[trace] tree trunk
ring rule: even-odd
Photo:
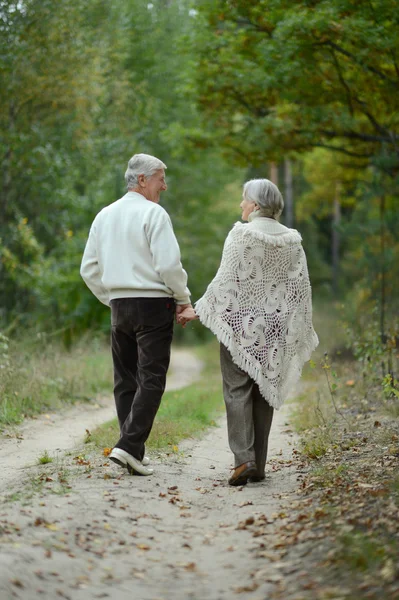
[[[11,167],[13,151],[12,150],[12,146],[15,128],[15,109],[14,102],[11,102],[9,110],[9,123],[8,127],[9,133],[9,142],[4,155],[2,166],[2,172],[3,178],[0,202],[0,224],[5,224],[9,199],[9,195],[11,187]]]
[[[340,191],[341,187],[340,182],[336,182],[333,209],[332,238],[332,280],[333,292],[335,296],[338,296],[339,286],[339,265],[340,243],[339,224],[340,226],[341,216]]]
[[[274,184],[278,186],[278,166],[277,164],[273,162],[274,163],[270,163],[270,179]]]
[[[293,189],[292,172],[292,168],[290,159],[284,159],[284,173],[285,195],[284,199],[285,203],[285,225],[291,229],[294,225],[294,206]]]
[[[385,196],[382,196],[380,202],[380,242],[381,264],[381,291],[380,314],[380,332],[381,340],[382,344],[385,344],[387,340],[385,332],[385,323],[386,301],[386,275],[385,252]]]

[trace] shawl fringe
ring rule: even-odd
[[[297,384],[301,376],[303,364],[309,360],[313,351],[318,345],[318,339],[316,334],[312,337],[312,342],[307,348],[306,346],[296,355],[294,369],[287,381],[286,380],[280,394],[271,394],[270,386],[265,386],[265,381],[261,373],[261,366],[246,358],[232,341],[232,336],[226,331],[218,325],[213,316],[207,312],[205,308],[196,306],[196,311],[200,321],[204,326],[211,330],[216,337],[229,351],[235,364],[249,375],[258,385],[261,393],[263,397],[274,409],[279,410],[283,404],[286,396],[290,390]]]

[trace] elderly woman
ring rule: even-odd
[[[235,458],[235,469],[229,480],[230,485],[236,486],[264,479],[269,435],[274,409],[279,409],[293,385],[299,380],[303,366],[319,342],[312,325],[311,291],[305,254],[301,244],[301,236],[296,230],[287,228],[277,221],[284,207],[283,199],[276,185],[266,179],[255,179],[245,183],[241,205],[242,219],[250,224],[236,223],[226,240],[219,270],[203,296],[195,305],[195,314],[192,307],[181,313],[179,321],[184,325],[186,321],[197,318],[216,335],[220,343],[220,357],[224,398],[226,407],[229,444]]]

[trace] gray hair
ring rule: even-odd
[[[243,193],[244,199],[254,202],[259,206],[258,216],[273,218],[278,218],[281,214],[284,207],[284,203],[282,195],[278,188],[274,183],[267,179],[254,179],[245,183],[243,187]]]
[[[141,154],[136,154],[131,157],[128,163],[128,167],[125,173],[125,180],[128,189],[134,188],[138,186],[138,179],[139,175],[143,175],[147,178],[151,177],[158,170],[167,168],[165,164],[159,159],[151,155],[140,153]]]

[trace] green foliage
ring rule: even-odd
[[[394,548],[381,543],[377,539],[372,539],[370,535],[359,531],[359,532],[343,534],[339,540],[340,546],[336,556],[353,571],[359,570],[368,572],[383,567],[394,553]]]
[[[383,378],[382,383],[383,391],[385,396],[389,398],[394,397],[399,400],[399,390],[396,383],[393,378],[392,374],[390,373],[389,373]]]
[[[399,160],[396,141],[399,122],[398,73],[396,58],[398,14],[395,0],[385,0],[378,3],[378,9],[371,3],[336,0],[318,0],[298,4],[283,0],[261,0],[255,3],[244,0],[211,2],[204,0],[200,3],[202,17],[208,26],[205,34],[200,30],[197,41],[203,48],[198,77],[200,100],[209,117],[220,130],[220,141],[231,150],[238,162],[246,161],[256,165],[285,156],[286,151],[301,151],[317,146],[336,149],[347,154],[357,166],[366,165],[371,158],[380,153],[382,143],[390,157],[384,165],[391,172],[398,168]]]
[[[301,443],[301,450],[304,456],[315,460],[319,459],[326,454],[327,451],[330,446],[330,441],[323,431],[320,429],[315,430],[315,431],[308,433],[304,439]]]
[[[51,463],[52,461],[53,463],[53,459],[48,453],[46,449],[43,454],[37,459],[37,463],[42,465]]]
[[[58,330],[67,346],[84,330],[93,327],[106,330],[110,312],[98,302],[85,287],[79,275],[79,266],[90,224],[99,209],[124,195],[123,173],[128,159],[134,152],[147,152],[159,156],[168,166],[169,191],[163,201],[172,218],[181,246],[184,264],[190,275],[190,287],[194,300],[201,296],[217,268],[224,237],[234,220],[232,211],[217,210],[216,203],[232,191],[225,186],[233,180],[218,150],[207,149],[190,138],[193,131],[209,137],[211,129],[204,127],[198,115],[188,77],[195,68],[195,54],[187,52],[187,40],[193,36],[193,22],[189,4],[172,2],[167,6],[160,0],[148,4],[133,0],[105,4],[100,0],[43,0],[34,0],[25,6],[5,1],[1,3],[0,26],[0,72],[3,84],[0,91],[0,157],[2,168],[0,187],[0,319],[11,332],[17,327],[34,325],[40,331]],[[240,191],[235,187],[231,205],[237,199],[237,215]],[[233,181],[240,181],[240,173],[235,173]]]
[[[87,329],[109,329],[109,311],[86,289],[79,275],[80,261],[90,225],[97,211],[124,194],[123,175],[128,158],[135,152],[149,152],[165,160],[169,190],[161,200],[171,216],[180,245],[194,302],[202,295],[218,267],[225,236],[238,216],[242,182],[246,176],[264,176],[267,161],[293,156],[297,225],[303,236],[313,288],[322,298],[330,296],[332,278],[331,231],[340,230],[340,291],[351,290],[348,302],[353,308],[349,321],[360,322],[377,305],[384,336],[394,328],[399,275],[397,155],[398,104],[396,59],[397,13],[394,0],[383,0],[376,11],[373,3],[355,3],[349,0],[317,0],[299,4],[281,0],[198,2],[193,10],[192,2],[120,0],[105,4],[102,0],[33,0],[26,4],[2,0],[0,15],[0,135],[0,326],[7,336],[26,328],[39,332],[56,332],[68,348]],[[204,337],[207,331],[196,323],[187,331],[176,330],[176,339]],[[342,210],[341,225],[332,227],[332,205],[338,191]],[[339,148],[340,153],[327,152],[323,146]]]
[[[360,174],[358,170],[345,164],[341,156],[322,148],[318,148],[305,154],[301,162],[302,173],[308,185],[307,191],[302,194],[296,204],[296,215],[299,220],[307,220],[309,216],[330,217],[333,211],[334,199],[338,196],[343,209],[352,209],[356,202],[361,197],[360,190],[356,186],[360,176],[371,178],[368,174]]]

